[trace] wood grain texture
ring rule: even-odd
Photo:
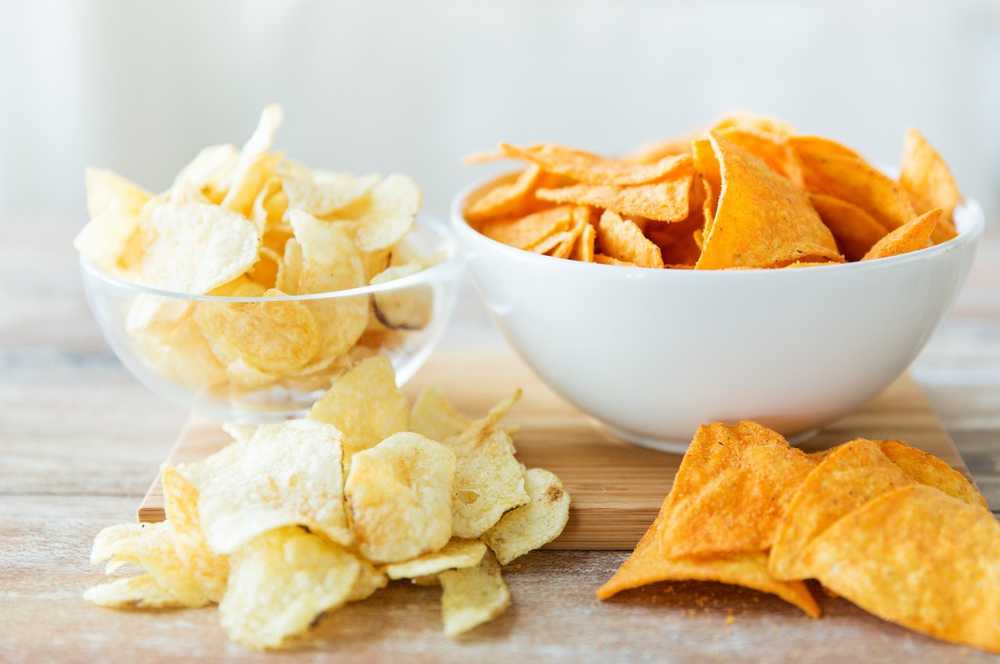
[[[93,536],[104,526],[134,519],[135,509],[184,422],[187,413],[147,392],[132,379],[108,350],[84,302],[71,240],[81,219],[31,214],[3,214],[6,236],[0,247],[0,504],[0,662],[184,662],[202,658],[210,661],[489,662],[796,661],[993,662],[996,657],[931,640],[866,615],[846,602],[820,597],[826,616],[815,622],[770,596],[708,584],[660,585],[626,594],[605,605],[593,600],[593,590],[622,562],[623,551],[537,551],[514,563],[506,573],[515,605],[501,619],[454,643],[442,637],[435,590],[397,584],[371,600],[325,618],[318,627],[319,644],[297,652],[261,656],[226,642],[213,609],[155,614],[113,612],[86,605],[79,593],[103,577],[87,560]],[[914,366],[911,374],[921,384],[995,511],[1000,505],[1000,225],[988,231],[965,290]],[[459,312],[442,347],[447,351],[500,342],[499,335],[480,324],[484,314],[473,309]]]

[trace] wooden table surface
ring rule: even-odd
[[[79,594],[101,576],[87,561],[92,536],[105,525],[129,520],[185,418],[184,410],[162,402],[136,383],[107,349],[83,299],[75,257],[69,244],[74,228],[67,220],[27,214],[6,216],[0,251],[0,622],[0,662],[171,661],[195,657],[303,661],[335,656],[366,661],[509,661],[643,661],[747,659],[813,661],[986,661],[994,658],[974,650],[942,644],[871,618],[841,600],[824,600],[825,619],[817,622],[795,615],[796,610],[766,596],[701,583],[635,592],[616,602],[601,604],[593,599],[593,589],[617,567],[625,553],[540,551],[515,562],[508,577],[516,604],[504,618],[455,643],[441,636],[437,608],[427,598],[437,590],[399,585],[352,609],[371,619],[340,624],[335,615],[317,628],[318,647],[274,655],[253,654],[227,642],[211,609],[152,615],[102,610],[84,603]],[[914,367],[914,376],[922,383],[994,510],[1000,509],[1000,231],[989,231],[965,291]],[[479,335],[467,324],[457,326],[448,344],[467,346],[495,335]],[[717,639],[692,642],[686,634],[715,627]],[[788,618],[801,621],[793,636],[786,627]]]

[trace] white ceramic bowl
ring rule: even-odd
[[[882,391],[914,360],[957,295],[970,268],[984,225],[982,209],[972,201],[955,212],[960,235],[951,241],[924,250],[877,261],[798,269],[717,271],[639,269],[562,260],[519,250],[484,237],[465,222],[460,211],[465,192],[454,201],[452,223],[480,294],[511,345],[553,390],[630,442],[670,451],[682,451],[700,423],[752,418],[798,440],[850,412]]]

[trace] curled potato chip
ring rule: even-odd
[[[573,206],[562,206],[540,211],[517,219],[493,219],[480,224],[478,231],[494,240],[520,248],[530,250],[554,234],[565,231],[571,226],[573,219]]]
[[[219,207],[205,204],[155,205],[150,213],[149,223],[155,238],[145,252],[138,267],[139,276],[143,283],[160,289],[197,294],[205,293],[244,274],[257,260],[259,241],[255,227],[244,218]]]
[[[165,466],[161,472],[161,484],[164,496],[165,516],[171,528],[171,539],[178,559],[210,601],[219,602],[225,590],[229,566],[227,558],[212,551],[204,537],[198,507],[198,491],[175,467]]]
[[[452,489],[452,531],[457,537],[472,538],[480,536],[497,523],[505,512],[528,502],[530,497],[526,490],[524,469],[515,457],[515,450],[510,437],[504,430],[485,429],[477,439],[467,440],[453,439],[448,442],[456,456],[455,474]]]
[[[229,585],[219,608],[223,628],[233,640],[252,648],[276,648],[285,644],[289,638],[306,631],[321,614],[337,608],[347,602],[362,567],[355,557],[337,545],[297,527],[284,527],[267,532],[249,542],[233,554]]]
[[[409,405],[406,398],[396,386],[394,370],[388,358],[382,354],[362,361],[337,379],[326,393],[314,403],[309,415],[311,419],[335,426],[343,434],[344,462],[348,466],[354,454],[374,446],[396,433],[408,430]]]
[[[605,210],[601,217],[597,226],[597,245],[605,255],[643,267],[663,267],[664,263],[658,246],[644,236],[639,227],[632,220],[624,220],[617,214],[609,210]]]
[[[359,559],[360,567],[358,575],[347,599],[348,602],[356,602],[366,599],[388,584],[389,578],[383,570],[364,559]]]
[[[122,578],[89,588],[83,595],[84,599],[96,605],[108,608],[123,609],[156,610],[188,608],[171,593],[158,584],[155,578],[149,574],[141,574],[134,577]]]
[[[811,542],[802,556],[809,573],[831,590],[877,616],[937,638],[1000,652],[1000,559],[1000,525],[988,510],[966,504],[929,486],[909,485],[884,493],[837,521]]]
[[[334,426],[310,420],[293,420],[284,423],[260,425],[249,441],[230,444],[203,461],[181,467],[180,471],[198,490],[201,522],[207,543],[216,553],[231,553],[261,533],[287,525],[303,525],[339,544],[350,544],[353,538],[348,526],[343,496],[341,434]]]
[[[185,166],[175,178],[170,190],[169,200],[173,203],[185,202],[185,192],[194,191],[203,196],[207,201],[217,204],[223,200],[230,186],[232,176],[239,160],[239,151],[231,143],[211,146],[202,149],[192,162]]]
[[[345,491],[358,550],[367,558],[375,562],[397,562],[411,559],[444,546],[452,536],[451,500],[452,484],[455,473],[455,455],[448,447],[411,432],[396,433],[375,446],[353,455]]]
[[[892,231],[879,240],[860,260],[872,260],[889,257],[920,250],[932,246],[931,238],[942,216],[941,210],[933,209]]]
[[[219,357],[229,362],[242,361],[248,368],[271,374],[290,373],[302,368],[315,357],[320,347],[320,336],[316,320],[308,307],[298,302],[275,299],[274,301],[254,302],[201,302],[196,305],[195,318],[199,327]],[[264,292],[265,296],[283,295],[279,290]]]
[[[554,540],[560,535],[568,522],[570,503],[570,496],[557,476],[545,469],[533,468],[525,472],[525,487],[531,501],[504,514],[500,521],[484,534],[484,541],[494,553],[501,565],[506,565],[517,558]]]
[[[586,205],[610,210],[621,215],[633,215],[659,221],[679,221],[687,217],[688,211],[688,197],[692,179],[687,175],[674,179],[656,183],[624,187],[579,184],[558,188],[539,188],[535,194],[540,199],[558,203],[571,203],[577,205]]]
[[[695,269],[719,269],[737,267],[768,267],[808,257],[817,257],[842,261],[833,237],[810,204],[807,194],[793,185],[789,180],[773,172],[759,159],[722,136],[712,135],[710,139],[721,167],[722,187],[713,223],[707,225],[702,252]]]
[[[256,196],[251,208],[250,219],[254,224],[263,242],[263,238],[266,233],[281,222],[287,205],[281,205],[278,201],[279,197],[284,197],[281,180],[276,177],[270,177],[264,184]],[[277,251],[274,247],[270,249]]]
[[[873,498],[895,488],[913,483],[912,479],[895,464],[881,451],[879,443],[864,439],[858,439],[837,447],[808,473],[791,498],[785,516],[778,524],[769,558],[769,572],[778,579],[806,579],[809,574],[802,561],[802,554],[810,542],[843,516],[862,506]]]
[[[227,373],[202,333],[188,309],[175,321],[168,320],[178,312],[172,305],[162,308],[156,307],[158,312],[147,318],[147,313],[138,310],[132,322],[135,326],[144,323],[143,327],[130,330],[132,346],[143,362],[160,375],[196,390],[207,390],[224,383],[227,379]],[[137,301],[133,304],[141,308],[147,305]]]
[[[84,257],[99,266],[109,270],[118,266],[138,228],[138,221],[141,211],[151,198],[151,194],[124,178],[110,171],[88,168],[85,176],[89,222],[74,239],[74,246]]]
[[[413,406],[409,420],[409,430],[413,431],[433,440],[443,441],[458,435],[473,422],[456,411],[443,395],[437,390],[433,388],[427,388],[421,392]]]
[[[393,174],[375,184],[365,198],[367,203],[360,215],[345,217],[353,220],[356,228],[355,238],[358,246],[362,251],[368,252],[386,249],[397,243],[412,227],[422,202],[421,190],[409,176]]]
[[[390,564],[385,567],[385,572],[390,579],[416,578],[438,574],[450,569],[460,569],[478,565],[486,552],[486,545],[477,540],[452,539],[442,548],[407,561]]]
[[[534,200],[532,195],[542,170],[536,165],[531,165],[525,170],[502,175],[473,190],[466,198],[463,204],[463,214],[468,221],[477,222],[493,218],[517,216],[525,213]]]
[[[500,567],[492,554],[487,552],[477,566],[442,572],[438,577],[443,590],[442,595],[442,612],[445,634],[450,637],[455,637],[497,617],[503,613],[510,604],[510,592],[502,577]]]
[[[850,203],[822,194],[813,194],[810,198],[812,205],[834,237],[838,248],[848,260],[854,261],[859,260],[882,238],[888,233],[887,229],[862,209]]]
[[[220,206],[249,218],[252,206],[258,192],[273,174],[281,157],[268,152],[272,147],[275,134],[282,123],[283,115],[281,107],[273,104],[263,108],[257,128],[240,151],[239,157],[232,170],[230,186]]]
[[[277,169],[283,190],[288,199],[288,208],[303,211],[317,217],[325,217],[357,202],[372,191],[381,177],[375,174],[357,177],[350,174],[325,171],[313,171],[286,159]]]
[[[418,330],[423,329],[429,324],[433,310],[433,290],[425,284],[419,284],[407,288],[374,293],[372,297],[373,311],[380,323],[391,329]],[[423,271],[423,266],[415,262],[387,268],[371,279],[370,284],[374,285],[386,283]]]
[[[98,217],[110,211],[118,212],[129,217],[138,217],[144,207],[152,197],[150,193],[127,179],[111,171],[92,168],[87,168],[85,173],[86,201],[88,214],[91,219]]]
[[[586,184],[624,186],[642,184],[688,173],[691,167],[691,158],[686,154],[665,156],[651,163],[610,159],[591,153],[553,144],[546,144],[524,147],[501,143],[500,150],[505,156],[523,159],[537,164],[543,171],[563,176]]]

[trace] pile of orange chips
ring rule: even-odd
[[[524,170],[505,174],[473,190],[463,202],[463,215],[472,226],[494,240],[535,253],[580,261],[651,268],[719,269],[801,267],[883,258],[922,249],[955,237],[954,210],[963,200],[946,163],[917,130],[907,131],[898,180],[886,175],[853,150],[827,138],[800,134],[780,120],[745,114],[727,116],[703,133],[667,140],[624,158],[612,158],[554,144],[521,147],[501,142],[496,152],[471,155],[469,163],[515,158],[528,164]]]
[[[790,446],[780,434],[751,421],[744,421],[732,426],[716,423],[699,427],[656,519],[626,561],[596,593],[603,600],[621,591],[661,581],[708,580],[743,586],[777,595],[817,619],[821,611],[804,580],[815,579],[835,594],[884,619],[937,638],[1000,652],[1000,527],[980,493],[966,477],[936,457],[898,441],[857,439],[811,455]]]

